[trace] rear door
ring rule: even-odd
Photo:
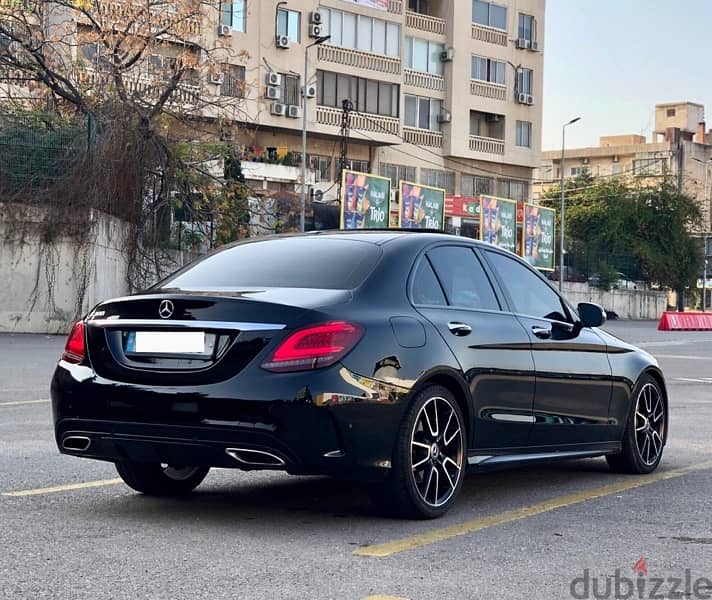
[[[470,448],[502,448],[522,446],[526,443],[533,418],[532,409],[534,390],[534,367],[528,336],[521,324],[513,315],[502,312],[500,303],[492,284],[481,263],[471,247],[463,245],[442,245],[429,249],[418,261],[411,280],[411,298],[416,309],[436,327],[459,361],[470,388],[473,404],[471,412]]]

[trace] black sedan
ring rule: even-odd
[[[511,254],[472,240],[432,232],[332,232],[258,239],[229,245],[181,270],[143,293],[102,302],[72,329],[51,385],[57,444],[63,453],[113,462],[127,485],[148,495],[186,494],[200,484],[210,467],[283,470],[295,474],[321,474],[359,478],[375,488],[377,498],[398,515],[425,518],[440,516],[454,504],[466,472],[525,462],[603,456],[615,472],[649,473],[659,465],[668,432],[668,400],[663,375],[653,357],[599,329],[606,315],[596,304],[581,304],[575,309],[536,271]]]

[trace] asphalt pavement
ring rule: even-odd
[[[64,339],[37,335],[0,335],[0,598],[25,599],[223,599],[351,599],[378,598],[441,599],[673,598],[712,598],[712,570],[712,440],[712,332],[657,332],[653,322],[619,322],[607,323],[606,329],[656,355],[666,375],[671,399],[671,434],[661,466],[652,476],[638,477],[611,474],[603,458],[469,476],[456,507],[440,520],[421,522],[386,519],[378,513],[358,485],[322,478],[214,469],[193,495],[179,500],[144,498],[117,481],[114,465],[58,455],[53,438],[48,385]]]

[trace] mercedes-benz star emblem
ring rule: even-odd
[[[160,317],[164,319],[168,319],[173,315],[174,311],[174,306],[172,302],[167,299],[163,299],[160,303],[158,312]]]

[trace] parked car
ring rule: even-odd
[[[573,268],[568,266],[564,267],[564,280],[566,281],[578,283],[585,283],[587,279],[584,275]],[[560,270],[558,267],[551,271],[548,275],[548,279],[552,281],[560,281]]]
[[[440,234],[390,231],[316,233],[251,240],[227,246],[188,266],[142,293],[102,302],[73,327],[51,384],[56,440],[61,453],[114,462],[120,476],[131,488],[150,495],[184,494],[198,486],[212,467],[280,470],[296,474],[321,474],[356,477],[373,486],[375,498],[399,515],[418,518],[439,517],[455,503],[466,472],[545,460],[605,456],[614,472],[651,473],[660,463],[667,435],[668,407],[664,377],[654,358],[598,328],[606,320],[602,307],[584,302],[573,308],[540,274],[514,255],[473,240]]]
[[[629,278],[628,276],[621,272],[617,272],[613,280],[610,285],[611,289],[624,289],[631,290],[644,289],[646,284],[642,281],[635,281]],[[595,274],[588,278],[588,283],[594,287],[598,287],[601,280],[600,275]]]

